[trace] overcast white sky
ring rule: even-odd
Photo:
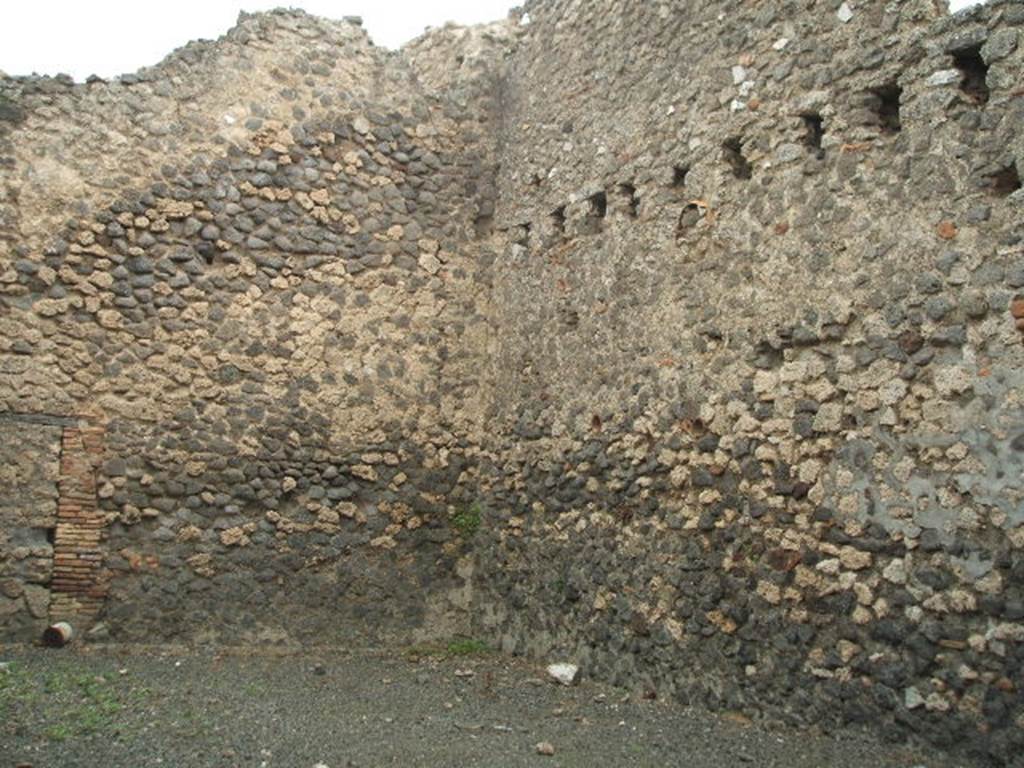
[[[504,17],[519,0],[292,0],[170,0],[166,3],[143,0],[0,0],[4,5],[0,27],[0,70],[12,75],[66,73],[81,81],[93,73],[108,78],[156,63],[173,50],[191,40],[217,38],[233,25],[240,10],[256,11],[292,4],[320,16],[339,18],[348,15],[360,15],[375,42],[394,49],[421,33],[426,26],[438,26],[450,20],[465,24],[496,20]],[[951,0],[952,11],[975,3],[979,0]],[[847,0],[854,9],[865,0]]]
[[[240,10],[254,11],[285,7],[300,7],[315,15],[339,19],[345,16],[361,16],[375,43],[394,49],[423,32],[426,26],[439,26],[450,20],[464,25],[502,19],[520,0],[169,0],[163,3],[146,0],[0,0],[3,4],[0,22],[0,70],[10,75],[66,73],[81,81],[93,73],[108,78],[160,62],[168,53],[194,39],[216,39],[234,25]]]

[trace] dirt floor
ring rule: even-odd
[[[964,764],[904,747],[883,744],[864,733],[819,734],[751,724],[743,720],[631,697],[622,691],[588,682],[569,688],[549,682],[542,667],[480,651],[472,642],[402,653],[322,653],[250,655],[151,648],[0,649],[0,767],[65,768],[124,768],[234,766],[257,768],[332,768],[390,766],[685,766],[689,768],[732,768],[742,766],[801,768],[951,767]],[[543,742],[553,748],[553,756],[537,752]]]

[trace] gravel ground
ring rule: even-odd
[[[883,766],[942,768],[964,765],[937,755],[883,744],[862,733],[822,734],[749,724],[740,717],[721,716],[660,702],[635,699],[620,690],[586,682],[571,689],[546,682],[543,668],[497,655],[472,653],[473,647],[457,646],[439,652],[373,653],[306,652],[302,654],[222,653],[166,648],[0,649],[0,734],[0,767],[65,768],[124,768],[232,766],[290,768],[404,766],[683,766],[687,768],[782,767],[879,768]],[[556,754],[542,757],[536,750],[539,742],[550,742]]]

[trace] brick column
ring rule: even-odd
[[[68,620],[81,629],[87,628],[103,606],[108,588],[102,569],[103,554],[100,546],[105,522],[98,509],[96,489],[96,469],[102,458],[104,428],[80,425],[64,427],[61,446],[57,524],[54,542],[54,566],[51,584],[50,617],[52,621]]]

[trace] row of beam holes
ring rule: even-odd
[[[975,104],[981,105],[988,101],[987,68],[980,54],[980,45],[952,53],[954,63],[963,75],[960,86],[962,92]],[[900,109],[902,90],[896,83],[890,82],[869,91],[870,104],[882,133],[888,135],[899,133],[902,128]],[[743,154],[741,137],[732,137],[722,144],[723,156],[736,179],[746,181],[752,179],[752,166]],[[804,144],[815,157],[822,160],[825,155],[822,142],[824,137],[824,120],[818,113],[805,113],[801,115],[804,126]],[[1015,163],[1011,162],[1008,166],[989,176],[989,193],[1003,198],[1021,188],[1021,181]],[[676,231],[677,241],[681,241],[689,230],[701,220],[701,209],[695,202],[686,205],[680,215]],[[680,189],[684,188],[688,167],[675,167],[672,187]]]
[[[602,191],[590,196],[587,201],[589,208],[586,214],[582,228],[582,234],[595,234],[603,229],[603,221],[608,215],[608,197],[606,192]],[[631,219],[637,218],[639,213],[639,197],[636,187],[631,183],[622,183],[617,186],[616,190],[621,199],[621,206],[624,213]],[[567,214],[565,206],[560,206],[550,214],[551,229],[558,235],[564,235],[566,231]],[[530,225],[526,223],[523,227],[526,235],[530,233]],[[524,241],[519,243],[525,245]]]
[[[980,44],[951,52],[953,64],[961,73],[960,89],[970,103],[980,106],[988,102],[990,93],[987,83],[987,67],[980,53]],[[902,90],[896,82],[888,82],[869,91],[869,105],[875,113],[882,134],[893,135],[900,132],[902,128],[900,109]],[[816,113],[805,113],[801,115],[805,128],[804,143],[819,159],[824,157],[822,142],[824,135],[824,125],[822,116]],[[734,137],[723,143],[723,154],[732,167],[735,178],[745,180],[751,179],[750,165],[742,155],[742,143],[740,138]],[[991,190],[994,195],[1005,196],[1022,187],[1015,164],[1011,164],[991,176]]]
[[[952,52],[953,63],[962,74],[960,89],[973,105],[987,104],[990,94],[987,84],[987,67],[980,53],[980,46],[973,46]],[[894,81],[869,90],[869,105],[876,116],[879,128],[884,135],[898,134],[902,128],[900,109],[902,90]],[[742,152],[742,137],[731,137],[722,144],[723,156],[736,179],[746,181],[752,179],[753,167]],[[823,159],[824,120],[820,114],[808,112],[801,115],[805,131],[803,140],[810,153],[819,159]],[[995,196],[1004,197],[1021,188],[1021,181],[1015,163],[1011,164],[989,176],[989,192]],[[688,231],[700,221],[702,213],[698,203],[690,202],[682,210],[677,227],[677,241],[683,239]],[[600,231],[600,221],[607,214],[607,199],[604,192],[591,196],[588,231]],[[639,210],[639,200],[635,186],[631,184],[619,184],[618,191],[625,200],[624,210],[630,218],[637,218]],[[562,205],[551,214],[553,229],[560,234],[565,234],[566,208]],[[682,194],[689,168],[684,166],[676,166],[673,173],[672,187]]]

